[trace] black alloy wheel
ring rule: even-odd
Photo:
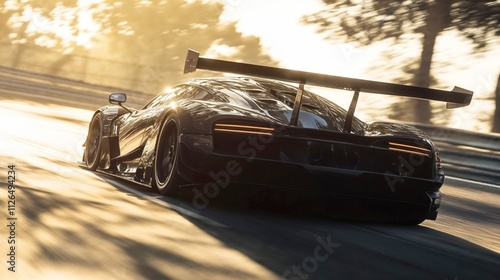
[[[159,134],[158,142],[156,147],[154,164],[152,185],[155,190],[165,195],[172,195],[177,192],[180,180],[177,170],[178,166],[178,156],[179,152],[178,145],[178,123],[177,116],[171,113],[163,124]]]

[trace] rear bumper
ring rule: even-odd
[[[328,204],[342,205],[342,209],[349,211],[351,205],[362,205],[370,211],[382,210],[406,215],[419,216],[426,219],[436,219],[441,196],[439,190],[444,180],[444,174],[433,180],[397,176],[390,173],[380,173],[361,170],[326,167],[301,164],[259,158],[258,155],[251,157],[239,157],[213,153],[209,147],[211,143],[193,142],[191,138],[181,137],[179,174],[190,184],[208,188],[215,186],[219,189],[223,189],[230,185],[235,185],[247,188],[251,186],[258,189],[273,190],[272,193],[281,192],[294,193],[300,197],[308,197],[315,196],[314,201],[320,198]]]

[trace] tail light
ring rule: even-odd
[[[429,157],[429,158],[432,157],[432,150],[427,148],[422,147],[410,144],[401,143],[395,142],[389,142],[389,150],[391,150],[413,154]]]
[[[219,124],[215,124],[214,131],[217,132],[225,132],[232,133],[249,134],[266,135],[270,136],[273,135],[274,129],[274,128],[259,126],[247,125],[231,124],[217,123]]]

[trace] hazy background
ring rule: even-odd
[[[470,107],[446,111],[443,104],[404,100],[377,95],[362,94],[357,115],[364,119],[395,119],[405,121],[437,124],[483,132],[500,131],[500,113],[494,114],[500,97],[495,98],[500,69],[500,1],[444,0],[387,1],[279,0],[225,0],[214,1],[175,0],[127,1],[93,0],[55,1],[14,0],[0,2],[0,67],[11,67],[144,93],[140,98],[147,100],[167,87],[193,77],[218,75],[207,71],[186,76],[181,73],[187,48],[196,49],[204,56],[359,78],[426,86],[449,90],[456,85],[476,92]],[[312,89],[344,105],[349,103],[350,94],[336,94],[320,89]]]

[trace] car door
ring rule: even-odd
[[[134,110],[132,113],[126,114],[120,117],[117,123],[118,124],[120,153],[120,155],[124,155],[128,154],[136,149],[141,146],[141,142],[143,137],[143,133],[147,124],[147,121],[145,121],[146,110],[138,109],[140,110]]]

